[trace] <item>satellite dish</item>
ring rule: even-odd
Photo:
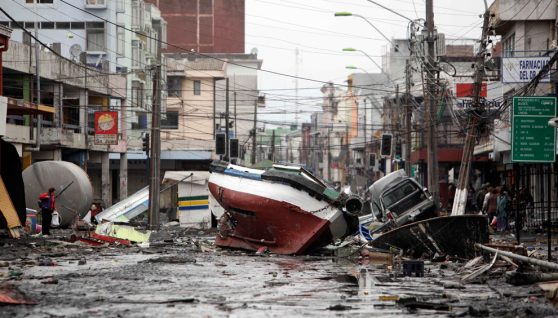
[[[257,55],[258,53],[258,49],[256,48],[252,48],[250,52],[252,55]]]
[[[80,45],[78,44],[73,44],[70,48],[70,53],[73,58],[77,58],[82,53],[82,49]]]

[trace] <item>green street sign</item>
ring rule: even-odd
[[[556,117],[557,109],[557,101],[555,97],[513,97],[512,122],[512,162],[529,162],[534,163],[555,162],[556,154],[556,128],[548,126],[548,122],[551,118]]]

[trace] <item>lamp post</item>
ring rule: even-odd
[[[394,48],[395,52],[399,51],[398,50],[398,46],[396,45],[382,32],[368,20],[368,19],[361,15],[352,13],[350,12],[336,12],[335,11],[334,16],[338,17],[342,17],[351,16],[358,17],[364,20],[392,45]]]
[[[352,65],[348,65],[344,67],[347,69],[354,70],[360,70],[367,74],[368,74],[370,73],[362,68]]]
[[[347,52],[359,52],[366,56],[369,59],[373,62],[375,66],[379,69],[382,74],[383,72],[382,67],[369,55],[364,51],[358,49],[352,48],[343,48],[342,51]]]

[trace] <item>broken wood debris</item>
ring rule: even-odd
[[[556,263],[546,261],[528,257],[505,251],[503,251],[480,244],[475,244],[476,247],[489,252],[498,254],[506,256],[512,259],[531,264],[540,266],[549,269],[558,270],[558,264]]]

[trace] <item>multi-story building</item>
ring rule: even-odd
[[[3,54],[3,71],[4,95],[7,99],[6,133],[3,140],[13,144],[22,158],[25,167],[35,162],[45,160],[61,160],[73,162],[83,168],[88,174],[92,182],[95,200],[101,200],[107,205],[111,205],[113,199],[126,197],[126,189],[119,186],[127,178],[125,166],[110,168],[109,153],[121,156],[126,152],[127,145],[126,140],[125,119],[120,112],[117,145],[104,145],[96,144],[94,138],[94,111],[117,110],[125,109],[125,89],[126,79],[122,75],[108,73],[83,65],[49,52],[40,51],[37,60],[32,46],[14,41],[9,43],[9,50]],[[39,61],[39,81],[36,75],[36,60]]]
[[[245,0],[214,0],[210,1],[202,0],[148,0],[160,9],[163,17],[168,23],[168,40],[172,45],[164,50],[168,53],[180,53],[193,51],[204,53],[245,53]]]
[[[490,133],[483,136],[475,149],[475,153],[488,153],[494,161],[495,174],[489,182],[517,187],[521,186],[529,190],[535,201],[535,206],[548,206],[548,197],[553,198],[551,204],[555,210],[558,190],[556,186],[558,178],[558,160],[551,164],[546,164],[533,162],[513,163],[511,149],[512,97],[518,95],[540,70],[542,65],[546,64],[557,51],[556,22],[557,2],[553,0],[530,1],[526,0],[495,0],[489,9],[491,14],[491,28],[499,41],[496,45],[493,53],[497,60],[501,60],[501,72],[499,89],[502,101],[506,106],[504,111],[491,118]],[[533,96],[556,96],[556,73],[551,71],[549,76],[543,77],[535,90],[529,93]],[[538,60],[543,63],[531,63]],[[539,215],[539,224],[543,217]]]
[[[171,166],[189,167],[188,162],[193,163],[196,168],[202,168],[194,162],[201,160],[206,162],[205,167],[210,159],[219,158],[215,154],[215,135],[226,131],[228,125],[229,139],[239,139],[241,163],[250,155],[252,146],[251,137],[258,105],[257,71],[261,66],[262,61],[257,59],[257,51],[253,50],[250,54],[245,54],[245,0],[216,0],[212,1],[192,0],[185,1],[171,0],[147,0],[161,9],[161,15],[168,23],[168,40],[171,44],[163,51],[168,60],[169,72],[167,78],[169,92],[167,120],[161,136],[163,147],[162,159],[166,158],[165,151],[172,152],[175,163],[167,163]],[[228,95],[226,85],[228,80]]]
[[[13,2],[1,0],[6,4],[7,11],[17,22],[10,21],[7,17],[0,17],[1,23],[14,29],[12,40],[24,43],[28,45],[33,42],[30,35],[23,28],[38,36],[41,41],[48,44],[54,51],[74,62],[105,74],[120,74],[125,81],[117,87],[104,87],[119,92],[120,95],[105,101],[95,96],[89,97],[89,102],[78,102],[86,112],[85,116],[92,126],[95,110],[108,109],[120,111],[121,125],[121,137],[129,154],[111,154],[109,159],[114,161],[114,166],[127,165],[130,158],[129,177],[132,182],[128,182],[128,176],[115,184],[122,186],[121,192],[126,196],[129,183],[131,192],[145,185],[146,156],[141,151],[141,137],[150,128],[153,91],[153,75],[154,65],[158,64],[157,57],[159,45],[163,50],[166,46],[166,24],[159,11],[155,6],[140,0],[123,1],[86,0],[69,2],[50,0]],[[77,128],[81,116],[74,109],[63,111],[62,118]],[[84,87],[95,91],[95,79],[92,73],[84,72]],[[166,102],[165,90],[161,90],[163,95],[161,109],[164,114]],[[30,89],[32,81],[25,81],[21,83]],[[48,84],[43,83],[40,90],[49,90]],[[70,101],[72,97],[64,96],[64,101]],[[112,200],[106,199],[105,204],[110,205]],[[163,66],[162,73],[164,78],[166,72]]]
[[[225,132],[228,125],[229,139],[238,139],[241,147],[238,160],[243,162],[251,152],[251,131],[254,127],[254,112],[258,105],[257,72],[263,62],[254,54],[222,54],[200,55],[188,53],[180,54],[166,54],[168,95],[167,106],[167,118],[162,122],[161,133],[163,170],[176,169],[191,170],[206,169],[211,160],[220,158],[215,154],[215,134]],[[228,83],[228,99],[227,96],[227,81]]]

